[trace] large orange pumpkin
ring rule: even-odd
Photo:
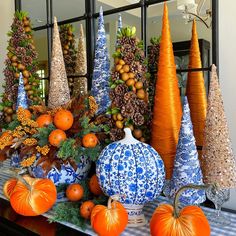
[[[91,133],[87,133],[89,134],[84,135],[82,139],[82,143],[84,147],[88,148],[92,148],[96,146],[98,142],[98,140],[95,134]]]
[[[10,199],[10,197],[16,185],[18,180],[16,178],[12,178],[12,179],[7,180],[4,185],[3,187],[3,191],[4,195],[7,199]]]
[[[179,213],[178,206],[178,201],[180,194],[184,191],[189,188],[198,189],[203,186],[194,186],[191,185],[180,188],[175,197],[174,206],[167,204],[163,204],[157,207],[151,219],[150,224],[150,230],[152,236],[194,236],[210,236],[210,226],[206,217],[200,207],[196,206],[185,206]]]
[[[74,120],[73,115],[70,111],[63,109],[58,111],[57,111],[54,117],[54,123],[57,128],[65,131],[66,130],[70,129],[72,127],[73,123]]]
[[[53,182],[49,179],[44,179],[32,178],[28,176],[22,176],[24,177],[18,176],[19,179],[10,197],[10,202],[12,207],[18,214],[26,216],[33,216],[40,215],[48,211],[53,206],[56,201],[57,195],[57,191],[55,186]]]
[[[89,188],[91,192],[95,195],[98,195],[96,196],[103,194],[103,191],[102,191],[98,181],[98,179],[95,173],[91,178],[89,182]]]
[[[91,225],[94,231],[100,236],[118,236],[123,232],[126,227],[128,223],[128,214],[126,210],[121,203],[115,201],[114,202],[112,198],[109,198],[107,207],[103,205],[96,205],[93,209],[91,215]]]
[[[49,138],[49,140],[48,138],[50,144],[53,146],[58,147],[62,141],[66,140],[67,137],[65,132],[63,130],[57,129],[55,130],[54,130],[50,133]]]
[[[36,120],[37,123],[39,128],[41,128],[47,126],[53,122],[53,120],[51,116],[52,115],[46,114],[42,114],[44,115],[40,115]]]

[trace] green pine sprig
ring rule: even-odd
[[[59,150],[57,154],[58,157],[64,160],[68,159],[66,158],[71,158],[75,159],[77,156],[77,149],[75,148],[75,144],[76,140],[71,138],[70,138],[66,140],[61,143]]]
[[[34,138],[38,139],[38,145],[40,146],[44,146],[48,144],[48,138],[51,132],[56,129],[54,125],[52,124],[51,124],[47,126],[48,127],[38,128],[38,133],[33,135]]]

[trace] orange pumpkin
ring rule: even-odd
[[[92,148],[96,146],[98,142],[98,140],[95,134],[91,133],[84,135],[82,139],[82,143],[84,147],[88,148]]]
[[[174,206],[167,204],[163,204],[157,207],[151,219],[150,224],[150,230],[152,236],[194,236],[210,236],[210,226],[206,217],[200,207],[196,206],[185,206],[179,213],[178,206],[178,202],[180,194],[184,191],[189,188],[199,189],[203,186],[197,186],[190,185],[180,188],[176,194],[174,202]]]
[[[12,178],[12,179],[7,180],[4,185],[3,187],[3,191],[4,195],[7,199],[10,199],[10,197],[16,185],[18,180],[16,178]]]
[[[31,119],[32,115],[30,111],[26,109],[24,109],[24,114],[25,118],[30,119]]]
[[[53,146],[58,147],[62,141],[66,140],[67,137],[65,132],[63,130],[57,129],[55,130],[54,130],[50,133],[49,138],[49,143]]]
[[[91,213],[93,209],[95,206],[95,205],[92,201],[88,200],[90,201],[86,201],[81,205],[80,210],[80,214],[83,218],[87,219],[90,219]]]
[[[128,223],[128,214],[126,210],[121,203],[120,203],[115,200],[114,202],[112,198],[109,198],[107,207],[103,205],[96,205],[93,209],[91,215],[91,225],[94,231],[100,236],[118,236],[123,232],[126,227]]]
[[[75,184],[71,184],[67,187],[66,192],[66,197],[71,201],[78,201],[82,199],[84,193],[84,189],[83,188],[80,184],[74,183]]]
[[[64,109],[62,110],[57,111],[54,117],[54,123],[57,128],[65,131],[66,130],[70,129],[72,126],[74,121],[73,114],[69,111]]]
[[[92,193],[97,196],[103,194],[103,192],[100,187],[97,176],[96,175],[95,173],[91,178],[89,182],[89,188]]]
[[[37,123],[39,128],[41,128],[47,126],[53,122],[53,120],[51,116],[52,115],[46,114],[42,114],[44,115],[40,115],[36,120]]]
[[[53,182],[49,179],[44,179],[32,178],[28,176],[22,176],[24,177],[18,176],[19,179],[10,197],[10,202],[12,207],[18,214],[26,216],[33,216],[40,215],[46,212],[53,206],[56,201],[57,195],[57,191],[55,186]]]

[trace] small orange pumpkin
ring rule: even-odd
[[[10,199],[10,197],[16,185],[18,180],[16,178],[12,178],[8,180],[7,180],[4,185],[3,187],[3,191],[4,195],[7,199]]]
[[[55,130],[54,130],[50,133],[49,138],[49,143],[53,146],[58,147],[62,141],[66,140],[67,137],[65,132],[63,130],[57,129]]]
[[[150,230],[152,236],[194,236],[210,236],[210,226],[206,217],[200,207],[196,206],[185,206],[179,213],[178,207],[178,203],[180,194],[187,189],[191,188],[198,189],[206,188],[202,186],[187,185],[179,189],[176,194],[174,202],[174,206],[167,204],[163,204],[157,207],[151,219],[150,224]]]
[[[57,128],[65,131],[66,130],[70,129],[72,126],[74,121],[73,114],[68,110],[63,109],[58,111],[57,111],[54,117],[54,123]]]
[[[71,201],[78,201],[82,199],[84,193],[84,189],[83,188],[80,184],[74,183],[75,184],[71,184],[67,187],[66,192],[66,197]]]
[[[88,148],[92,148],[96,146],[98,142],[98,140],[95,134],[91,133],[87,133],[89,134],[84,135],[82,139],[82,143],[84,147]]]
[[[98,179],[95,173],[91,178],[89,182],[89,188],[92,193],[97,196],[103,194],[103,192],[99,184]]]
[[[83,218],[88,219],[90,219],[91,213],[93,209],[95,206],[95,205],[90,199],[89,201],[85,201],[84,204],[83,202],[80,208],[80,214]]]
[[[46,179],[32,178],[28,176],[18,176],[19,179],[16,184],[13,191],[10,196],[10,203],[12,207],[18,214],[26,216],[33,216],[40,215],[46,212],[53,206],[56,201],[57,196],[57,192],[56,188],[54,184],[50,179]]]
[[[30,119],[31,119],[32,115],[30,111],[28,109],[24,109],[24,114],[25,118]]]
[[[36,120],[37,123],[39,128],[41,128],[47,126],[53,122],[53,120],[51,116],[52,115],[46,114],[42,114],[44,115],[40,115]]]
[[[119,236],[125,229],[128,223],[128,214],[126,210],[123,205],[115,200],[113,202],[113,199],[111,199],[116,197],[114,196],[109,198],[107,207],[103,205],[96,205],[93,209],[91,215],[91,225],[93,229],[98,235],[103,236]]]

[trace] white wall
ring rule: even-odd
[[[0,15],[0,93],[3,91],[2,86],[4,75],[3,77],[4,62],[6,58],[6,56],[7,50],[6,50],[8,42],[7,44],[8,37],[6,35],[10,28],[10,24],[11,25],[14,12],[14,0],[1,0],[0,3],[1,14]]]
[[[229,127],[230,131],[230,134],[235,155],[236,155],[236,92],[235,94],[236,86],[236,63],[234,58],[236,54],[236,29],[234,26],[236,19],[235,9],[236,9],[236,0],[219,0],[219,60],[220,58],[219,66],[220,76],[219,78],[222,91],[225,109]],[[236,189],[231,190],[231,196],[230,200],[223,206],[236,210]]]

